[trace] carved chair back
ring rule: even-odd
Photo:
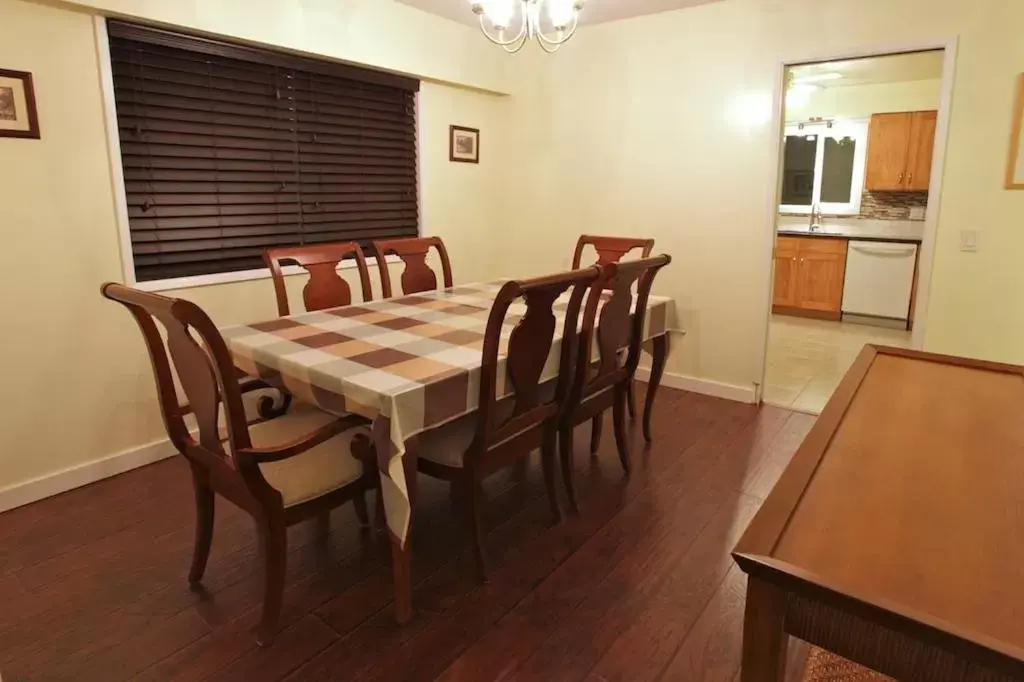
[[[646,309],[654,279],[659,270],[671,262],[671,256],[664,255],[621,263],[609,263],[601,267],[601,275],[590,291],[583,314],[574,376],[567,409],[574,409],[587,398],[633,376],[638,365],[646,316]],[[621,351],[627,348],[627,354],[623,362]],[[596,345],[596,359],[593,353]]]
[[[488,319],[483,345],[476,432],[468,457],[481,457],[498,448],[532,449],[540,444],[544,426],[556,418],[569,393],[578,341],[577,329],[582,305],[587,293],[600,274],[598,267],[584,269],[532,279],[507,282],[498,293]],[[513,406],[510,415],[498,408],[499,370],[502,334],[510,306],[521,299],[525,304],[525,312],[509,333],[505,355],[505,375]],[[541,378],[555,339],[559,298],[567,292],[560,350],[560,369],[554,393],[543,390]]]
[[[404,269],[400,277],[401,293],[407,295],[438,289],[437,274],[425,263],[431,247],[438,251],[441,263],[444,288],[449,288],[453,286],[452,268],[444,242],[438,237],[414,238],[379,241],[374,241],[374,249],[382,284],[383,298],[389,298],[393,296],[392,284],[386,260],[386,255],[396,255],[404,262]]]
[[[349,285],[336,270],[343,259],[351,257],[355,260],[360,281],[363,301],[373,300],[368,269],[361,246],[355,242],[338,243],[307,245],[265,250],[264,257],[273,279],[279,314],[286,317],[290,312],[282,265],[286,263],[296,263],[307,271],[309,278],[303,290],[303,301],[308,312],[352,304],[352,293]]]
[[[610,263],[617,263],[628,253],[635,249],[641,249],[641,258],[648,258],[653,251],[654,243],[653,239],[626,237],[615,237],[588,235],[581,235],[577,243],[573,260],[573,269],[581,268],[583,254],[587,246],[593,247],[596,251],[598,256],[597,265],[601,266]]]
[[[246,488],[257,500],[272,497],[271,489],[253,462],[240,459],[236,453],[253,448],[241,396],[241,390],[229,350],[216,327],[204,311],[192,302],[134,289],[117,283],[106,283],[101,288],[101,295],[126,307],[134,318],[144,338],[153,370],[163,420],[169,437],[175,447],[195,465],[202,466],[215,477],[238,488]],[[189,432],[183,417],[190,412],[194,415],[198,428],[198,441]],[[174,380],[176,376],[188,405],[180,405]],[[223,413],[228,448],[226,449],[220,422]]]

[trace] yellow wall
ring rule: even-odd
[[[5,233],[4,342],[5,409],[0,410],[0,494],[3,488],[132,449],[162,437],[142,344],[126,313],[98,297],[98,284],[121,276],[94,32],[88,10],[110,11],[332,56],[426,77],[421,97],[421,199],[425,230],[447,239],[459,280],[548,272],[566,266],[580,232],[650,235],[676,260],[659,278],[658,291],[676,298],[681,325],[689,332],[669,362],[674,373],[738,385],[759,381],[770,265],[767,252],[775,187],[768,186],[777,136],[768,121],[779,56],[814,59],[842,50],[961,36],[926,340],[926,348],[1024,363],[1024,231],[1020,230],[1024,193],[1001,190],[1015,75],[1024,70],[1024,3],[1003,0],[747,0],[733,0],[586,28],[554,58],[533,48],[510,58],[473,31],[386,0],[222,0],[213,3],[158,0],[80,0],[59,5],[0,0],[0,66],[34,72],[43,140],[0,139],[0,227]],[[275,314],[270,285],[264,280],[182,291],[205,307],[219,324],[248,321]],[[451,122],[483,129],[481,166],[447,163],[447,127]],[[982,233],[978,253],[958,251],[958,230],[970,228]],[[511,98],[480,94],[479,90],[513,93]]]
[[[877,113],[935,110],[939,109],[941,90],[941,80],[935,79],[863,85],[822,88],[810,93],[805,102],[786,104],[785,117],[787,121],[806,120],[813,117],[830,118],[865,118]]]
[[[812,60],[854,50],[961,37],[925,346],[932,350],[1024,362],[1024,250],[1024,192],[1002,191],[1015,74],[1024,71],[1023,2],[1000,0],[860,0],[731,0],[584,29],[552,62],[533,116],[519,122],[537,137],[526,166],[532,182],[525,205],[531,209],[503,242],[503,262],[536,271],[555,268],[580,231],[655,236],[658,250],[672,254],[675,262],[660,275],[655,289],[678,300],[679,319],[688,333],[670,360],[669,371],[747,387],[760,378],[769,282],[771,218],[775,188],[769,185],[778,131],[770,129],[771,101],[781,58]],[[958,251],[958,230],[967,228],[981,231],[981,249],[974,254]]]
[[[93,21],[89,14],[15,0],[0,0],[0,66],[34,72],[42,140],[0,139],[0,225],[5,237],[5,285],[0,288],[0,304],[8,313],[3,324],[4,408],[0,410],[0,490],[163,439],[149,366],[139,334],[126,312],[98,295],[101,282],[122,279]],[[426,81],[419,96],[421,164],[421,207],[424,231],[442,236],[451,248],[457,282],[486,278],[492,262],[481,250],[502,165],[503,110],[509,98]],[[199,302],[218,324],[250,322],[277,315],[269,279],[212,286],[173,292]],[[458,75],[466,59],[466,79],[479,85],[496,75],[483,66],[493,52],[476,42],[477,52],[442,49],[425,61],[436,74]],[[483,153],[480,166],[448,163],[448,126],[451,122],[483,129]],[[160,3],[152,6],[208,7],[222,3]],[[248,15],[247,35],[259,33],[254,17]],[[268,15],[265,38],[271,37],[270,24],[281,16]],[[387,36],[390,27],[365,25]],[[472,29],[443,22],[473,37]],[[298,291],[301,278],[293,278],[291,289]],[[412,19],[422,20],[420,13],[410,10]]]

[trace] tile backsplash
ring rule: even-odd
[[[908,220],[913,219],[911,209],[916,208],[926,208],[928,200],[928,192],[874,192],[864,191],[862,195],[860,217],[881,220]],[[916,219],[923,220],[924,217]],[[923,216],[923,211],[919,214]]]
[[[922,217],[912,217],[911,209],[918,208],[922,209],[926,208],[928,200],[928,192],[875,192],[863,191],[859,216],[836,216],[825,213],[825,217],[836,217],[845,218],[856,217],[877,220],[923,220],[924,211],[918,212]],[[808,214],[780,213],[784,216],[805,216]]]

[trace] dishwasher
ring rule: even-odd
[[[860,241],[849,241],[842,305],[842,314],[878,317],[904,321],[908,319],[918,247],[914,244]]]

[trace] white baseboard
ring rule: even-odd
[[[0,512],[2,512],[62,493],[175,455],[177,451],[168,439],[164,439],[94,461],[78,465],[47,475],[0,489]]]
[[[96,460],[78,465],[37,478],[0,489],[0,513],[129,471],[173,456],[178,453],[169,439],[165,438]],[[258,390],[243,395],[243,404],[250,419],[254,418],[258,401],[266,392]],[[194,438],[198,433],[193,416],[188,414],[184,420]]]
[[[754,385],[746,386],[731,384],[674,373],[666,371],[661,382],[663,386],[699,393],[739,402],[750,403],[756,402],[756,395]],[[637,380],[648,381],[650,374],[649,368],[638,367],[636,374]]]

